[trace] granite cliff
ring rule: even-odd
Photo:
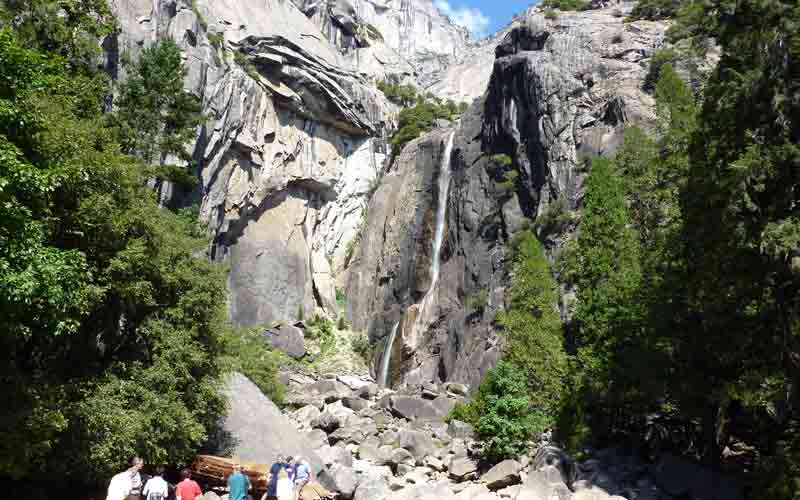
[[[201,98],[208,120],[191,146],[201,187],[194,193],[178,193],[163,185],[160,195],[165,203],[199,203],[200,217],[215,235],[209,256],[230,266],[228,301],[231,321],[237,325],[266,325],[319,313],[334,318],[338,315],[337,290],[348,299],[347,318],[355,330],[367,332],[376,349],[372,372],[377,378],[384,367],[388,384],[454,380],[475,384],[500,354],[492,320],[504,302],[506,243],[512,235],[557,202],[576,212],[581,203],[584,159],[596,154],[613,154],[628,123],[650,124],[654,118],[652,99],[642,88],[649,58],[663,42],[666,24],[646,21],[622,23],[630,2],[582,12],[564,12],[548,20],[533,6],[496,35],[472,43],[468,33],[437,11],[430,0],[273,0],[167,1],[118,0],[113,4],[123,29],[106,44],[107,67],[117,78],[124,78],[123,56],[168,36],[183,49],[188,70],[186,88]],[[398,110],[375,86],[385,79],[411,83],[446,98],[473,103],[457,122],[444,123],[392,155],[387,139],[395,129]],[[504,189],[491,163],[498,153],[513,157],[517,180],[512,190]]]

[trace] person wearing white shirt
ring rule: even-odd
[[[146,500],[165,500],[169,493],[167,482],[163,478],[164,467],[158,467],[154,476],[147,481],[142,492]]]

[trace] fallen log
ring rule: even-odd
[[[233,466],[236,462],[232,459],[208,455],[198,455],[195,459],[191,466],[193,476],[215,486],[226,486],[228,477],[233,473]],[[239,462],[242,473],[248,477],[254,490],[258,492],[263,492],[267,490],[268,481],[269,465],[245,462]]]

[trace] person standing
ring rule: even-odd
[[[177,500],[194,500],[203,494],[197,482],[191,479],[191,473],[190,469],[186,468],[181,471],[182,481],[176,486],[175,495]]]
[[[128,496],[128,500],[141,500],[141,496],[143,484],[140,472],[144,465],[143,459],[139,457],[135,457],[131,459],[129,471],[131,475],[131,490]]]
[[[276,462],[271,467],[269,473],[267,492],[266,493],[263,500],[277,500],[277,485],[279,472],[285,468],[286,462],[283,457],[284,456],[279,455],[276,458]]]
[[[251,488],[251,484],[248,477],[241,472],[241,465],[238,463],[234,463],[233,468],[233,473],[229,476],[227,481],[229,492],[229,500],[244,500],[248,492]]]
[[[276,491],[276,496],[277,500],[293,500],[294,497],[293,484],[290,474],[292,467],[290,464],[285,464],[279,471],[277,476]]]
[[[163,478],[164,468],[160,466],[156,468],[155,476],[147,481],[142,492],[142,493],[146,500],[164,500],[168,497],[169,491],[168,484]]]
[[[143,460],[138,457],[134,457],[131,461],[131,467],[128,469],[113,476],[109,484],[107,495],[107,500],[124,500],[130,497],[134,494],[135,488],[138,488],[137,495],[141,492],[141,477],[139,472],[143,466]]]
[[[311,480],[311,474],[309,465],[302,457],[298,457],[295,462],[293,469],[294,473],[293,475],[294,487],[294,500],[299,500],[303,487]]]

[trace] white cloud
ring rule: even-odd
[[[447,16],[456,24],[464,27],[470,31],[474,36],[482,36],[486,34],[491,20],[482,12],[478,9],[464,6],[454,7],[446,0],[435,0],[433,5],[443,14]]]

